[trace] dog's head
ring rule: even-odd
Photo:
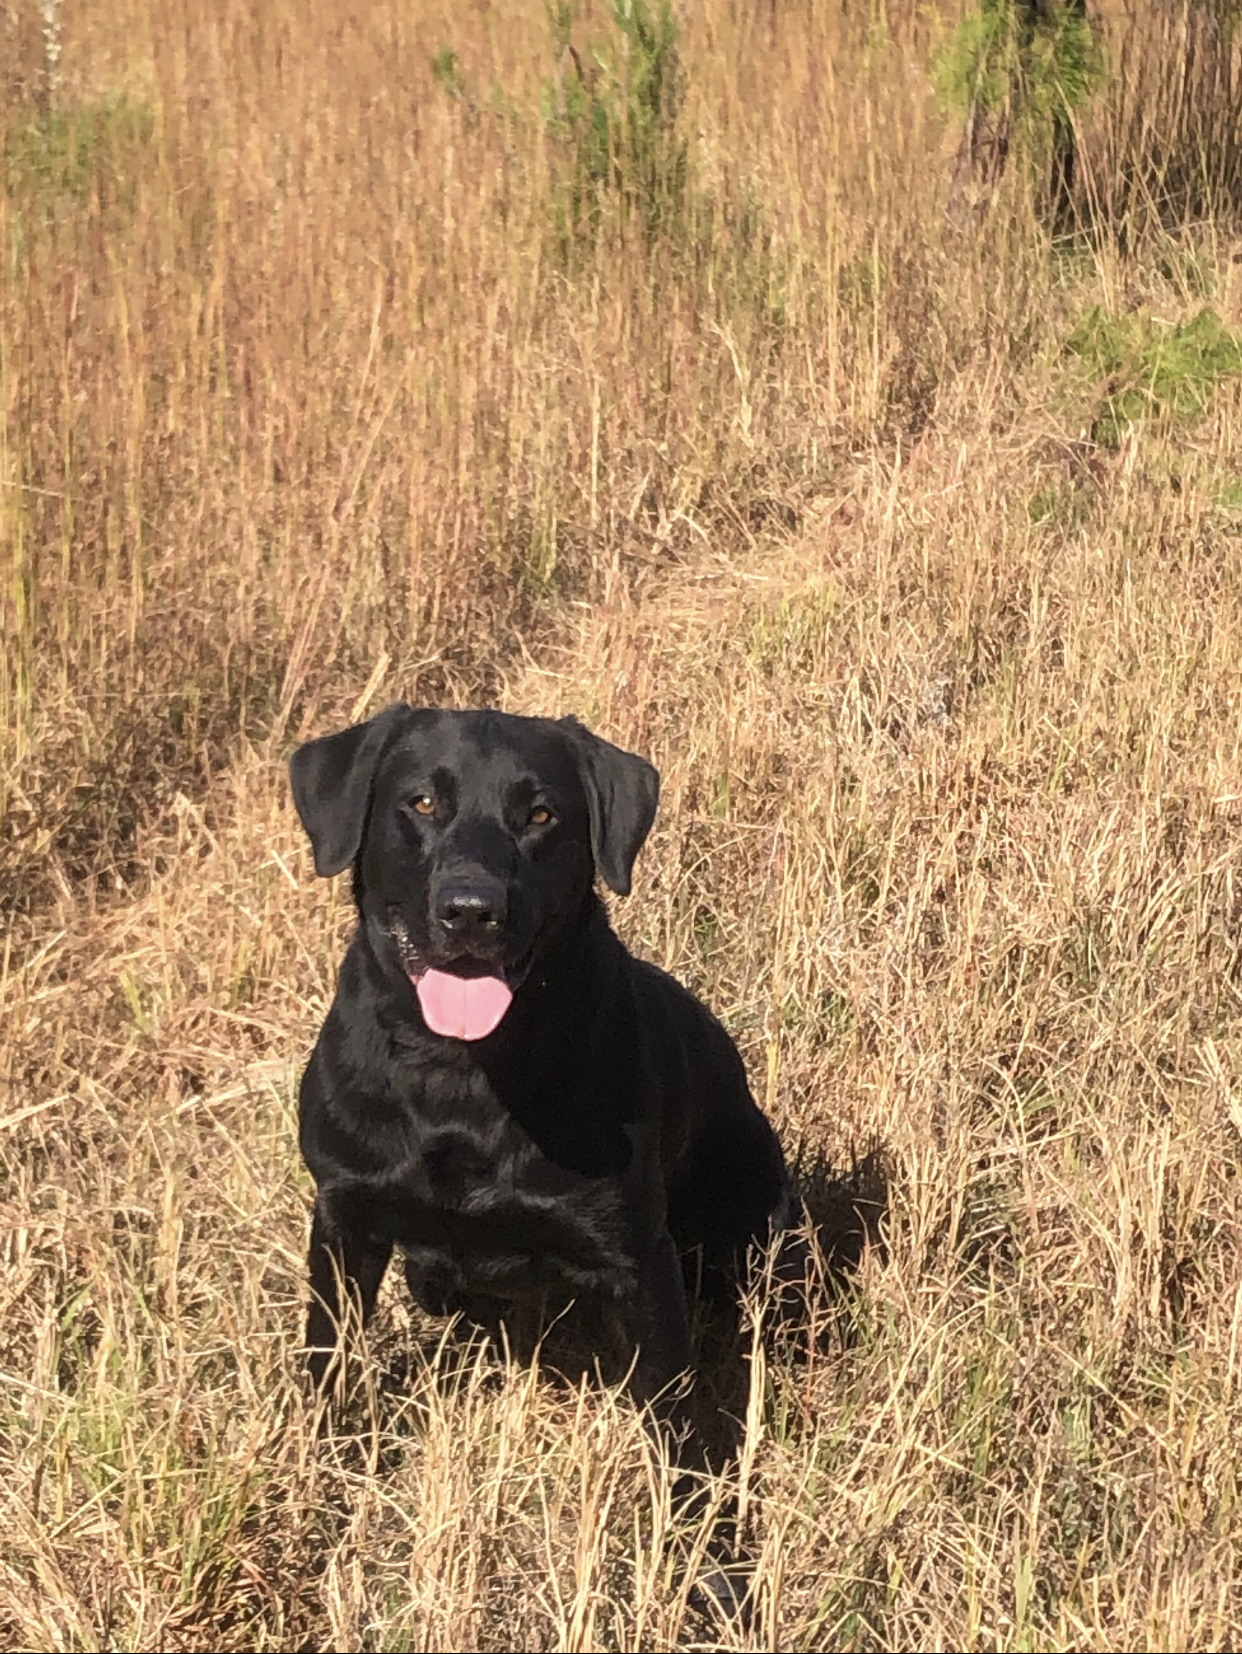
[[[353,865],[363,920],[386,938],[415,987],[424,1020],[433,1033],[461,1039],[481,1039],[495,1030],[541,952],[581,913],[597,872],[615,893],[628,894],[634,861],[652,825],[658,800],[658,773],[649,763],[598,738],[571,718],[554,721],[486,711],[433,711],[396,704],[366,722],[300,746],[289,763],[294,802],[312,843],[317,873],[329,877]]]

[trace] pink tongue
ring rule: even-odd
[[[486,1037],[499,1025],[512,1000],[511,990],[500,977],[490,976],[467,979],[429,968],[415,983],[424,1019],[431,1030],[439,1035],[466,1040],[476,1040]]]

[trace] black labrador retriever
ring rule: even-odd
[[[649,763],[595,736],[573,719],[524,718],[495,711],[435,711],[395,704],[366,722],[300,746],[290,763],[293,796],[322,877],[351,867],[359,921],[301,1089],[300,1143],[317,1186],[309,1261],[312,1298],[307,1335],[312,1373],[321,1385],[335,1363],[344,1287],[366,1320],[395,1246],[403,1254],[410,1291],[424,1309],[495,1325],[513,1305],[594,1303],[623,1338],[638,1402],[658,1402],[693,1365],[681,1253],[701,1247],[706,1267],[732,1274],[747,1248],[790,1223],[792,1190],[778,1139],[751,1096],[738,1052],[719,1022],[669,975],[625,950],[595,892],[595,874],[622,896],[657,809],[658,773]]]

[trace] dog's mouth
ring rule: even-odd
[[[418,951],[400,914],[390,913],[390,933],[396,945],[404,969],[413,983],[425,1022],[432,1032],[443,1037],[472,1041],[481,1040],[497,1030],[532,963],[533,948],[515,964],[501,967],[464,956],[445,968],[430,965]]]

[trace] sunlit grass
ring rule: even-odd
[[[0,1382],[0,1640],[12,1648],[1230,1648],[1242,1635],[1236,1433],[1242,1335],[1242,1093],[1239,397],[1242,275],[1227,209],[1232,155],[1209,93],[1238,71],[1222,34],[1183,54],[1194,96],[1160,76],[1195,18],[1104,22],[1105,81],[1079,107],[1078,231],[1052,238],[1037,146],[949,212],[961,119],[932,86],[955,20],[843,8],[695,9],[645,41],[632,13],[310,4],[127,4],[61,8],[54,87],[40,7],[11,24],[0,207],[0,798],[4,1359]],[[385,1293],[348,1406],[319,1436],[297,1369],[309,1187],[296,1153],[294,1092],[351,921],[347,889],[316,881],[282,781],[289,745],[398,697],[577,714],[662,767],[662,813],[617,924],[722,1013],[801,1173],[831,1257],[801,1341],[772,1334],[739,1391],[722,1362],[701,1381],[737,1412],[743,1450],[712,1492],[740,1500],[755,1593],[751,1624],[713,1625],[691,1602],[684,1568],[704,1529],[669,1510],[667,1476],[623,1397],[503,1364]]]

